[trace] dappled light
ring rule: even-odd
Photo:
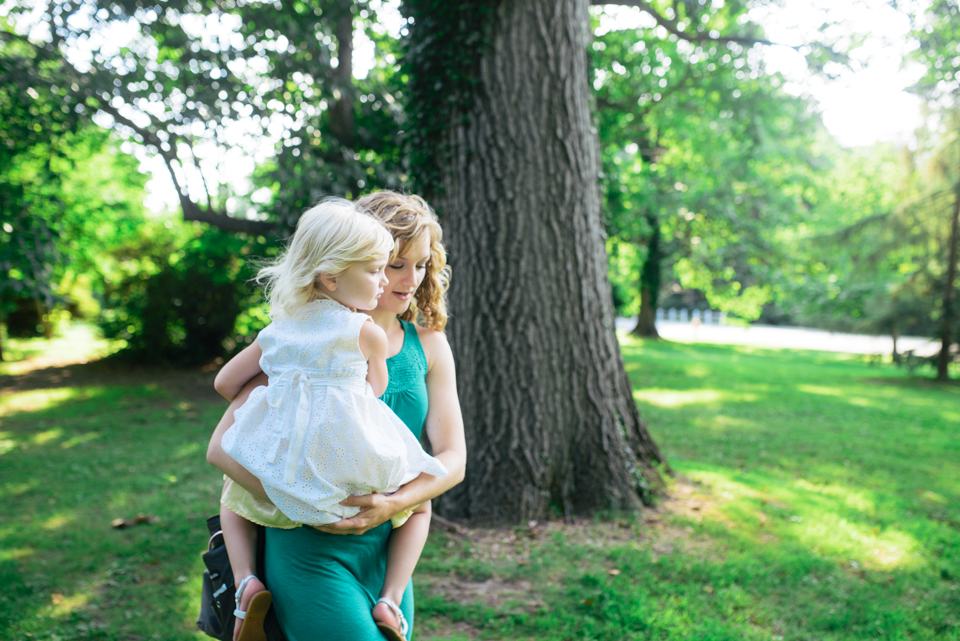
[[[55,617],[64,617],[72,613],[85,608],[88,604],[92,596],[88,589],[70,595],[66,595],[55,593],[51,595],[52,615]]]
[[[35,445],[42,446],[54,440],[59,440],[63,435],[63,430],[59,428],[52,429],[39,432],[30,437],[29,442]]]
[[[0,417],[11,416],[19,413],[34,412],[56,407],[74,399],[84,398],[88,395],[82,390],[75,388],[61,388],[46,390],[37,390],[14,395],[0,396]]]
[[[75,523],[75,515],[71,512],[65,512],[53,516],[45,520],[42,525],[43,530],[54,531],[67,527]]]
[[[61,448],[67,449],[90,442],[97,439],[101,436],[98,432],[90,432],[76,435],[66,440],[61,444]]]
[[[695,404],[713,404],[721,402],[749,402],[757,399],[756,394],[714,390],[710,389],[691,391],[647,389],[634,392],[634,398],[661,407],[669,408]]]
[[[326,402],[369,367],[366,395],[384,383],[382,343],[415,356],[390,382],[418,411],[396,412],[425,429],[451,473],[415,485],[442,488],[416,574],[416,641],[960,641],[960,0],[650,0],[605,4],[599,0],[355,0],[107,2],[100,0],[0,0],[0,641],[201,641],[196,622],[209,516],[219,512],[223,474],[205,461],[210,437],[228,405],[214,387],[231,391],[260,366],[273,382],[265,401],[276,443],[249,447],[241,428],[264,431],[249,410],[225,442],[290,480],[318,457],[379,467],[351,450],[295,452],[343,418]],[[343,347],[357,368],[309,373]],[[304,346],[314,329],[335,346],[317,361]],[[319,641],[345,635],[326,618],[313,633]],[[289,565],[271,577],[278,604]],[[379,242],[339,239],[354,226]],[[344,323],[325,323],[328,294]],[[345,619],[370,612],[335,600]],[[418,493],[401,491],[383,502],[387,509]],[[334,590],[307,589],[310,598],[329,600]],[[384,190],[392,204],[367,212]],[[372,546],[363,564],[381,570]],[[318,322],[299,322],[310,304]]]
[[[897,567],[914,567],[924,561],[916,554],[920,546],[914,537],[892,526],[878,527],[876,523],[875,500],[871,492],[835,484],[818,486],[802,478],[786,486],[777,484],[777,479],[757,471],[749,475],[749,483],[732,480],[735,473],[718,468],[713,471],[699,471],[691,474],[691,478],[704,483],[715,496],[713,509],[726,523],[737,522],[747,526],[746,535],[756,537],[758,544],[764,544],[763,535],[776,530],[778,540],[791,539],[804,546],[812,553],[844,566],[854,561],[858,566],[887,570]],[[701,513],[707,518],[711,513],[710,509]]]
[[[19,560],[34,554],[36,551],[29,547],[15,548],[11,548],[5,547],[0,549],[0,562],[7,562]],[[4,536],[1,532],[0,536]]]

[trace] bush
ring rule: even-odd
[[[129,275],[108,291],[100,324],[107,338],[123,338],[127,344],[119,356],[135,359],[141,362],[189,365],[201,364],[223,355],[235,344],[234,329],[239,313],[254,303],[259,294],[247,281],[252,274],[242,257],[251,250],[246,239],[210,230],[199,237],[188,240],[179,250],[161,247],[152,248],[161,255],[154,261],[160,269],[152,274],[145,271]]]

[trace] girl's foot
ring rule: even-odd
[[[378,628],[385,637],[391,641],[406,641],[407,627],[407,623],[397,604],[392,600],[385,598],[380,598],[373,608],[372,614]]]
[[[237,588],[236,599],[237,608],[234,613],[236,617],[233,641],[266,641],[266,636],[263,630],[263,623],[272,602],[272,595],[266,589],[263,583],[251,574],[242,581]]]

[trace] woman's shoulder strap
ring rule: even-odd
[[[422,363],[425,368],[427,364],[426,356],[421,342],[419,336],[418,328],[415,323],[400,319],[403,326],[405,335],[404,345],[402,351],[407,352],[415,360]]]

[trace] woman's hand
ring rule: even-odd
[[[424,330],[418,333],[428,361],[426,381],[429,403],[429,408],[424,427],[429,437],[435,456],[446,468],[449,474],[445,477],[437,477],[423,473],[390,495],[376,494],[349,497],[340,504],[362,508],[356,516],[325,526],[316,526],[319,530],[333,534],[362,534],[382,524],[400,512],[431,500],[462,481],[465,473],[466,451],[463,423],[457,393],[453,356],[445,336],[438,332]]]
[[[332,534],[350,534],[361,535],[389,520],[395,515],[403,510],[404,506],[397,506],[390,500],[390,496],[380,493],[366,495],[350,496],[339,504],[346,506],[360,507],[360,512],[353,517],[341,520],[326,526],[314,526],[318,530]]]

